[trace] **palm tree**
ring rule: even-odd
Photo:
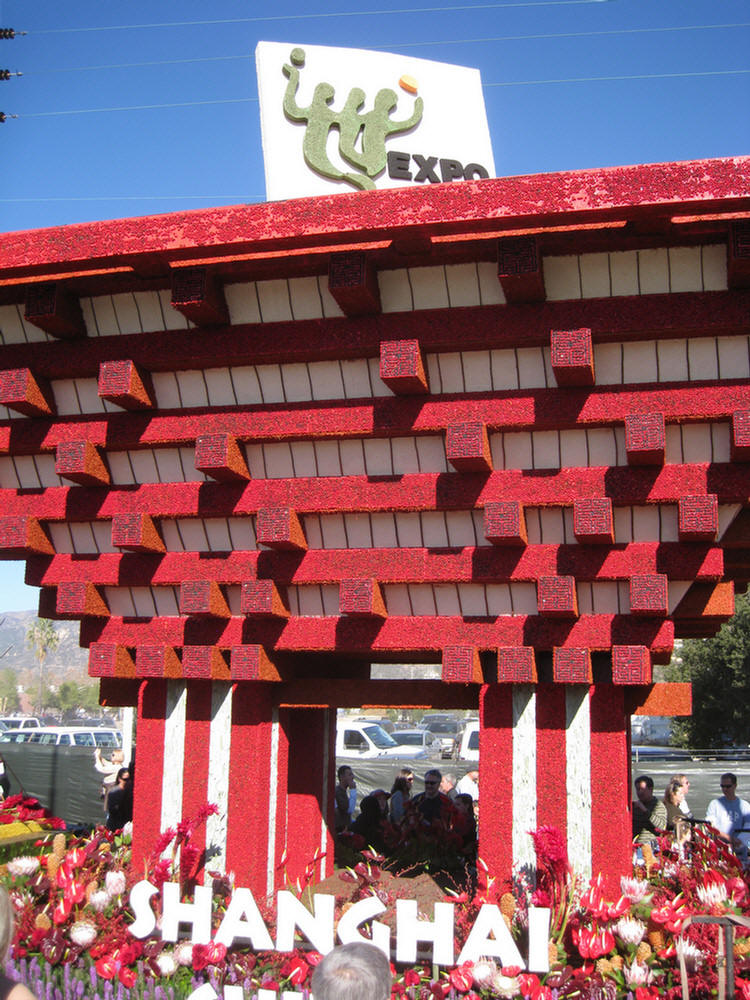
[[[26,635],[26,644],[33,649],[36,658],[39,664],[39,697],[37,710],[40,715],[43,710],[44,687],[43,676],[44,665],[47,654],[57,648],[59,642],[59,638],[52,620],[39,618],[29,626]]]

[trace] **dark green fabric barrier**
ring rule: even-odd
[[[103,801],[100,797],[102,775],[94,769],[94,748],[4,743],[0,745],[0,753],[5,761],[6,771],[10,780],[10,795],[23,790],[26,794],[34,796],[55,815],[63,819],[70,825],[103,823],[105,818]],[[104,750],[105,759],[109,759],[110,754]]]

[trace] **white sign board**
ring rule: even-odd
[[[259,42],[256,55],[267,199],[279,200],[316,195],[469,180],[494,175],[494,164],[479,70],[388,53],[302,44]]]

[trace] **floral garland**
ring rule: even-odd
[[[688,844],[662,839],[658,856],[646,847],[643,862],[621,880],[619,898],[608,898],[601,874],[584,887],[569,865],[563,835],[555,828],[543,827],[532,833],[537,860],[535,872],[518,872],[506,883],[497,882],[480,860],[475,888],[450,896],[455,905],[457,954],[482,903],[497,902],[509,928],[521,945],[525,939],[529,905],[548,906],[551,911],[549,951],[550,972],[542,976],[483,960],[440,971],[426,964],[394,969],[393,996],[414,999],[517,997],[529,1000],[613,1000],[623,996],[640,1000],[677,1000],[681,995],[679,959],[685,966],[691,998],[717,995],[717,926],[688,921],[697,914],[750,916],[750,887],[737,859],[719,839],[697,828]],[[44,836],[35,841],[33,852],[7,860],[0,871],[18,913],[10,973],[28,984],[38,997],[134,1000],[182,1000],[204,983],[210,983],[219,997],[225,984],[238,984],[249,998],[259,990],[309,992],[311,974],[322,956],[301,946],[291,953],[259,953],[215,943],[169,945],[158,939],[137,940],[130,933],[129,889],[145,875],[131,865],[130,830],[115,835],[100,826],[88,837]],[[203,856],[192,840],[196,829],[216,807],[206,806],[194,817],[163,833],[146,863],[145,874],[154,885],[179,880],[184,898],[190,898]],[[341,871],[342,899],[337,899],[338,913],[374,892],[386,903],[393,903],[382,879],[382,857],[366,849],[355,864]],[[750,930],[739,926],[734,941],[735,984],[743,1000],[750,1000]],[[217,922],[225,910],[233,888],[227,875],[207,872],[212,879]],[[39,803],[7,800],[2,812],[18,816],[36,810]],[[301,894],[312,891],[314,860],[295,888]],[[261,914],[272,927],[273,914]]]

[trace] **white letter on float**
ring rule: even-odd
[[[162,924],[162,937],[164,941],[177,942],[180,923],[189,924],[193,927],[189,940],[195,944],[208,944],[211,939],[211,921],[212,889],[206,886],[196,885],[193,903],[180,901],[180,887],[178,883],[166,882],[162,888],[163,911]]]
[[[138,939],[147,937],[154,931],[156,924],[156,917],[150,905],[150,899],[158,893],[158,889],[147,880],[140,880],[131,890],[129,897],[130,905],[135,915],[135,920],[128,928],[129,932]]]
[[[250,889],[246,888],[238,888],[234,892],[215,937],[215,942],[223,944],[229,949],[235,941],[249,942],[256,951],[274,950],[274,946]]]
[[[533,972],[545,973],[549,971],[549,931],[551,911],[547,908],[529,907],[528,914],[529,952],[528,969]]]
[[[335,897],[327,894],[313,894],[313,915],[299,899],[287,890],[280,890],[277,895],[277,935],[276,950],[280,952],[289,952],[294,950],[295,927],[299,929],[308,939],[315,949],[324,955],[334,948],[334,936],[333,932]]]
[[[497,905],[484,903],[481,908],[457,961],[458,966],[467,961],[475,962],[481,957],[498,957],[503,966],[518,966],[525,969],[525,964]]]
[[[187,1000],[217,1000],[217,995],[212,987],[209,983],[205,983],[189,994]]]
[[[364,922],[384,912],[386,908],[377,896],[373,895],[352,905],[340,919],[338,923],[337,932],[340,943],[345,944],[356,942],[363,942],[374,945],[380,949],[390,961],[390,929],[384,924],[376,921],[372,923],[372,938],[368,939],[358,932],[358,927]]]
[[[432,961],[436,964],[447,966],[453,965],[454,952],[453,947],[454,925],[454,904],[437,902],[434,905],[434,921],[418,920],[417,900],[396,899],[397,930],[397,951],[396,958],[397,962],[414,963],[417,959],[417,941],[433,941],[433,954]]]

